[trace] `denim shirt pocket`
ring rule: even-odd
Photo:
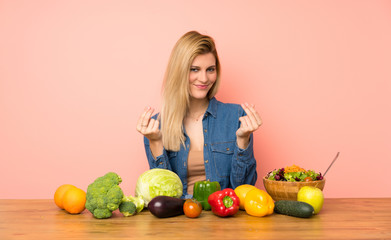
[[[232,160],[233,155],[234,153],[235,141],[230,141],[228,142],[223,142],[215,143],[211,144],[211,147],[213,160],[215,167],[216,175],[221,178],[229,178],[231,170]]]

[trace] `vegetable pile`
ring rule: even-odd
[[[85,208],[92,213],[95,218],[101,219],[110,218],[117,209],[125,217],[132,216],[142,211],[145,205],[151,214],[159,218],[164,218],[185,215],[190,218],[200,217],[203,210],[211,210],[216,216],[223,217],[233,216],[242,209],[251,216],[262,217],[275,213],[304,218],[310,217],[321,210],[324,198],[321,190],[315,187],[305,186],[299,190],[297,201],[282,200],[274,202],[268,193],[252,185],[246,184],[238,186],[234,189],[229,188],[221,189],[219,182],[199,181],[194,184],[193,199],[182,199],[183,185],[178,175],[171,171],[163,169],[150,169],[139,176],[136,186],[135,196],[125,196],[119,185],[122,181],[121,177],[113,172],[109,172],[103,176],[97,178],[88,187],[85,196]],[[323,179],[322,173],[316,173],[312,170],[306,170],[295,165],[272,171],[267,175],[267,179],[279,181],[314,181]],[[57,189],[54,199],[56,204],[61,208],[66,202],[61,195],[77,187],[66,184]],[[78,201],[71,204],[73,209],[77,207],[77,211],[72,212],[65,209],[70,213],[81,213],[84,209],[84,203],[81,195]]]
[[[113,211],[118,210],[126,217],[132,216],[141,211],[155,198],[158,197],[167,196],[171,200],[167,202],[172,202],[172,199],[177,200],[182,209],[179,213],[183,214],[183,204],[184,200],[178,198],[182,197],[183,187],[181,180],[174,172],[163,169],[152,169],[141,174],[137,182],[136,189],[136,197],[131,196],[125,196],[119,185],[122,181],[121,177],[117,174],[113,172],[109,172],[103,176],[99,177],[92,183],[88,187],[86,197],[85,208],[92,213],[95,218],[101,219],[110,218],[112,215]],[[161,211],[156,215],[168,217],[171,214],[170,209],[163,206],[155,206],[156,211]],[[164,201],[156,201],[160,199],[158,198],[154,201],[158,205],[164,203]]]
[[[118,209],[125,216],[131,216],[140,211],[144,208],[144,202],[141,198],[137,198],[130,196],[124,196],[123,192],[119,185],[122,181],[121,177],[113,172],[109,172],[103,176],[99,177],[92,183],[88,186],[87,190],[85,207],[92,213],[94,217],[100,219],[109,218],[112,216],[112,212]]]
[[[284,168],[277,169],[272,171],[267,174],[266,178],[270,180],[281,181],[298,182],[313,181],[322,180],[323,178],[322,174],[320,172],[318,173],[312,170],[306,170],[302,168],[295,165],[293,165],[288,167]]]

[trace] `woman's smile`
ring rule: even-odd
[[[202,54],[197,56],[192,63],[190,70],[189,80],[190,84],[190,94],[192,98],[199,99],[205,99],[210,89],[211,89],[217,78],[216,65],[216,59],[212,53],[208,53],[206,54]]]
[[[207,89],[209,85],[200,85],[194,84],[196,87],[202,90]]]

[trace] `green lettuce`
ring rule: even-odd
[[[156,168],[147,171],[140,175],[137,181],[135,195],[137,197],[141,196],[144,201],[146,207],[152,199],[157,196],[167,196],[181,198],[183,191],[183,186],[181,181],[178,175],[170,170]]]

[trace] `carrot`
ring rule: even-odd
[[[292,165],[292,166],[285,167],[284,173],[285,171],[285,173],[292,172],[307,172],[306,170],[296,165]]]

